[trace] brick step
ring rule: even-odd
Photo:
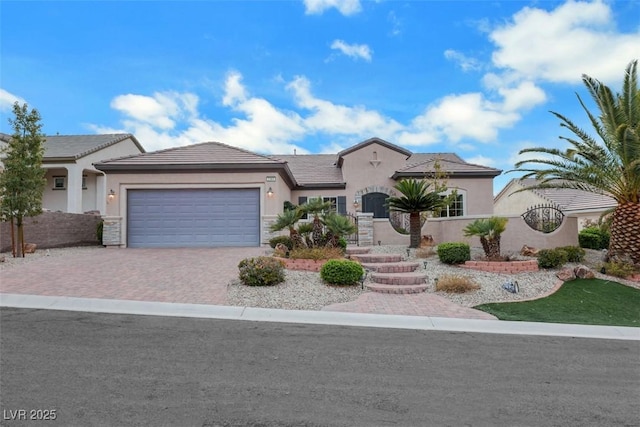
[[[347,246],[346,250],[346,254],[348,255],[361,254],[367,254],[370,252],[370,248],[364,247],[351,246]]]
[[[411,262],[398,262],[396,263],[362,263],[362,267],[370,270],[374,272],[383,273],[393,273],[414,272],[420,265],[419,263]]]
[[[425,292],[428,288],[428,285],[390,285],[370,283],[365,285],[370,291],[381,293],[392,294],[412,294]]]
[[[351,258],[361,263],[384,263],[399,262],[403,261],[403,257],[398,254],[359,254],[351,256]]]
[[[426,283],[427,276],[423,273],[409,272],[411,273],[381,273],[375,272],[370,275],[372,281],[379,284],[394,285],[422,285]]]

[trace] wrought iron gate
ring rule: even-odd
[[[559,228],[562,223],[564,218],[564,214],[558,206],[550,204],[551,205],[536,205],[529,208],[526,212],[521,215],[524,220],[532,229],[545,233],[550,233]]]

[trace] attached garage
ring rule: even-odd
[[[127,246],[132,248],[171,247],[211,247],[260,246],[260,190],[256,188],[226,189],[130,189],[127,194]]]

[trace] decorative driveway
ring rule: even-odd
[[[44,256],[42,251],[20,265],[5,265],[0,272],[0,293],[159,302],[222,305],[227,305],[227,285],[238,277],[237,265],[241,259],[265,254],[266,248],[247,247],[233,248],[122,249],[88,248],[54,256]],[[401,295],[393,295],[367,292],[354,301],[327,306],[322,310],[360,313],[387,314],[476,319],[496,319],[492,315],[456,304],[442,297],[428,293]]]

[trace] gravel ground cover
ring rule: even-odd
[[[511,302],[538,298],[549,294],[559,282],[556,276],[557,270],[547,270],[509,275],[483,272],[442,264],[436,255],[425,258],[417,258],[414,250],[411,250],[408,259],[406,255],[407,246],[373,246],[370,253],[396,253],[411,261],[420,262],[419,272],[423,272],[427,275],[430,288],[426,291],[437,294],[465,307],[492,302]],[[251,287],[242,285],[238,279],[228,284],[228,304],[236,306],[308,310],[318,310],[327,305],[352,301],[367,290],[358,286],[333,286],[325,284],[321,279],[319,273],[313,272],[286,270],[286,282],[272,287]],[[71,256],[80,252],[105,250],[98,246],[42,249],[24,258],[12,258],[10,254],[0,254],[5,260],[0,263],[0,270],[17,267],[30,262],[36,262],[43,257],[60,257]],[[452,294],[444,292],[435,292],[434,279],[445,274],[456,274],[470,277],[481,286],[479,290],[463,294]],[[602,252],[587,250],[587,257],[583,264],[595,269],[602,261]],[[510,281],[518,281],[519,291],[516,295],[503,289],[502,285]],[[615,281],[636,287],[640,287],[637,283],[602,275],[596,272],[596,277]],[[481,248],[472,248],[472,259],[480,259],[483,254]],[[523,257],[515,258],[528,259]]]

